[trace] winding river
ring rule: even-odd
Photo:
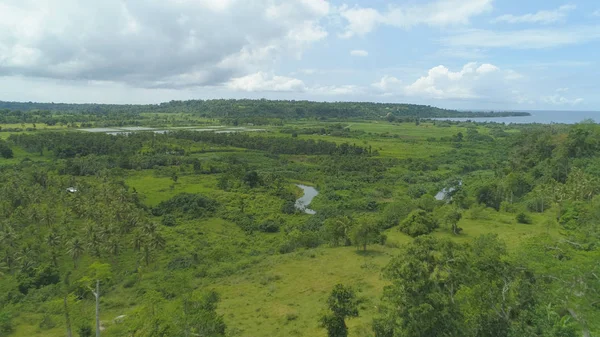
[[[314,215],[317,211],[307,208],[312,201],[319,193],[314,187],[304,185],[300,184],[295,185],[300,188],[304,191],[304,195],[300,198],[296,200],[295,205],[296,208],[308,214]]]

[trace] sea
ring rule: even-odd
[[[587,120],[592,120],[597,123],[600,123],[600,111],[534,111],[520,110],[520,112],[529,112],[532,116],[512,117],[498,117],[490,118],[486,117],[480,118],[434,118],[438,120],[465,121],[470,120],[476,122],[492,122],[510,124],[510,123],[519,124],[530,124],[534,123],[545,124],[550,124],[554,123],[561,124],[575,124]]]

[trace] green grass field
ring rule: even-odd
[[[165,268],[174,258],[196,254],[210,261],[200,269],[193,269],[193,285],[199,289],[215,289],[221,296],[218,312],[223,314],[230,336],[245,337],[304,336],[326,336],[325,330],[319,325],[319,319],[326,307],[326,298],[335,284],[342,283],[355,289],[360,300],[359,317],[348,320],[349,337],[372,337],[371,325],[386,281],[382,278],[381,270],[412,238],[394,228],[386,230],[387,240],[385,245],[372,244],[365,253],[353,247],[330,247],[325,244],[313,249],[300,249],[288,254],[279,254],[276,249],[285,238],[285,233],[247,233],[234,223],[212,215],[201,219],[182,219],[178,226],[161,228],[169,244],[154,264],[141,267],[139,288],[135,292],[121,284],[111,284],[101,302],[101,316],[106,336],[125,336],[124,331],[112,320],[119,315],[131,315],[141,303],[142,289],[158,287],[169,272]],[[118,176],[136,193],[143,204],[149,209],[181,193],[202,194],[218,201],[224,213],[237,211],[242,200],[249,214],[259,220],[277,218],[291,226],[304,224],[310,216],[305,214],[281,214],[283,200],[261,189],[222,190],[217,185],[222,173],[193,173],[190,168],[182,168],[176,180],[164,173],[168,168],[129,170]],[[408,170],[403,167],[393,167],[381,174],[390,184],[366,181],[335,181],[335,188],[329,186],[332,178],[316,170],[315,158],[303,155],[267,156],[261,152],[195,143],[186,149],[190,156],[201,160],[203,167],[228,157],[235,157],[246,166],[260,172],[285,172],[287,189],[300,193],[292,184],[299,183],[328,188],[351,201],[374,200],[382,207],[407,193],[407,184],[398,178]],[[450,137],[467,129],[459,126],[439,127],[427,122],[417,126],[411,123],[397,125],[383,122],[348,122],[350,129],[365,132],[354,138],[299,134],[298,138],[371,146],[380,152],[380,158],[423,159],[444,154],[455,149],[451,143],[427,140],[433,138]],[[439,228],[431,235],[460,242],[468,242],[483,234],[497,234],[512,252],[517,251],[523,242],[538,235],[547,234],[557,238],[560,234],[553,209],[541,214],[532,214],[533,224],[518,224],[513,213],[485,209],[476,216],[467,211],[458,224],[464,230],[458,237],[445,228]],[[56,337],[65,335],[60,302],[48,302],[26,311],[15,319],[16,330],[9,336],[23,337],[37,336]],[[176,126],[170,119],[183,123],[202,123],[218,125],[215,119],[192,118],[182,121],[186,114],[141,114],[157,123],[164,119],[164,128]],[[0,166],[17,164],[27,158],[36,161],[51,161],[51,153],[40,156],[14,146],[14,159],[0,159]],[[72,310],[76,312],[74,325],[92,322],[94,309],[92,301],[80,301]],[[134,253],[125,253],[115,263],[123,273],[136,269]],[[320,122],[298,121],[285,127],[309,128],[328,125]],[[292,137],[280,132],[281,127],[260,127],[268,130],[261,136],[278,137]],[[329,202],[323,192],[316,198],[311,206],[318,210]],[[42,329],[39,322],[46,316],[50,316],[57,326]],[[434,172],[445,179],[452,172],[450,168],[441,166]],[[484,145],[474,145],[469,149],[477,153],[485,151]],[[96,182],[102,179],[93,175],[77,179]],[[445,181],[441,178],[425,182],[432,186]],[[368,212],[352,210],[358,218]],[[0,131],[0,138],[7,138],[10,133]],[[488,134],[490,129],[479,127],[481,133]],[[89,263],[93,260],[87,256],[81,264]],[[22,125],[2,125],[3,129]],[[57,126],[50,130],[68,130]],[[206,153],[195,153],[201,150],[211,150]]]

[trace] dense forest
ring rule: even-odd
[[[360,102],[330,102],[253,100],[218,99],[220,100],[204,100],[172,101],[167,103],[144,105],[81,104],[43,103],[0,102],[0,123],[19,123],[23,122],[36,123],[51,121],[51,113],[56,113],[59,119],[66,115],[76,114],[80,115],[110,117],[117,113],[124,119],[130,119],[124,116],[137,116],[143,113],[186,113],[208,118],[251,120],[257,118],[296,119],[309,118],[327,119],[344,118],[379,119],[387,117],[401,118],[406,117],[421,118],[444,117],[479,117],[526,116],[530,113],[516,112],[462,112],[421,105]],[[99,120],[91,117],[78,121]]]
[[[422,117],[459,113],[412,105],[219,100],[176,102],[152,106],[121,106],[19,103],[1,103],[4,132],[0,133],[0,336],[236,336],[423,337],[430,336],[557,337],[596,336],[600,333],[600,126],[589,121],[574,125],[506,125],[396,119],[387,115]],[[156,126],[164,117],[140,117],[147,113],[170,113],[164,128],[182,124],[222,126],[220,122],[258,117],[276,120],[259,133],[194,131],[173,128],[163,133],[143,131],[114,135],[76,130],[82,126],[108,120],[122,126]],[[319,193],[309,205],[317,214],[306,214],[296,202],[304,193],[297,185],[312,185]],[[29,124],[62,118],[72,120],[46,128]]]

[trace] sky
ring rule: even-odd
[[[0,0],[0,100],[83,103],[156,103],[173,100],[225,98],[259,98],[327,101],[367,101],[423,104],[456,109],[509,110],[599,110],[600,3],[596,0],[563,1],[547,0],[409,0],[395,1],[373,0],[111,0],[95,1],[73,0]]]

